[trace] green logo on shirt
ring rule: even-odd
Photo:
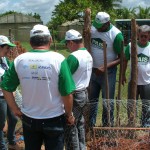
[[[144,65],[146,65],[148,62],[149,61],[149,57],[143,54],[138,54],[138,63]]]
[[[101,39],[97,38],[92,38],[91,41],[91,45],[94,47],[101,49],[103,49],[103,41]]]

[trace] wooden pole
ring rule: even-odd
[[[138,61],[137,56],[137,32],[136,21],[137,20],[133,19],[131,21],[131,92],[130,90],[131,94],[131,99],[129,99],[130,108],[129,125],[131,127],[135,127],[136,115],[136,99],[137,83],[138,70],[137,65]]]
[[[91,10],[88,8],[87,8],[84,13],[85,13],[84,18],[84,26],[83,30],[84,38],[84,45],[86,49],[90,52],[91,52]],[[84,114],[85,124],[85,133],[86,141],[91,140],[91,137],[94,135],[92,135],[89,123],[90,122],[89,120],[90,116],[89,118],[90,114],[90,108],[92,104],[90,105],[91,104],[87,104],[85,109],[87,110],[85,111],[84,112],[83,116]],[[88,88],[88,93],[90,93],[90,84]]]
[[[105,77],[105,86],[106,90],[105,91],[106,95],[107,107],[107,113],[108,125],[110,128],[110,107],[109,92],[109,88],[108,79],[107,64],[107,54],[106,47],[106,43],[107,42],[103,41],[103,45],[104,55],[104,63]]]
[[[122,45],[120,59],[120,69],[119,76],[118,91],[118,95],[116,105],[116,114],[117,112],[116,117],[116,126],[120,126],[120,107],[121,93],[122,78],[123,66],[123,60],[124,46],[124,41],[122,41]]]
[[[86,47],[88,51],[91,52],[91,12],[90,8],[88,8],[85,10],[84,23],[84,31],[83,31],[85,35],[84,36],[84,43],[85,49]]]

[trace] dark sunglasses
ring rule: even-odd
[[[148,37],[148,35],[141,35],[140,38],[143,38],[147,39]]]
[[[66,47],[69,42],[69,40],[65,42]]]

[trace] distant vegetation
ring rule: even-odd
[[[54,10],[52,13],[52,18],[48,23],[49,28],[57,29],[58,26],[67,21],[71,21],[75,19],[79,19],[84,17],[84,12],[86,8],[90,8],[91,10],[91,15],[92,19],[94,19],[97,12],[102,11],[104,11],[110,14],[112,23],[115,19],[129,19],[133,18],[138,19],[150,19],[150,7],[142,8],[141,6],[132,8],[128,8],[124,7],[121,6],[122,2],[122,0],[81,0],[66,0],[62,1],[59,1],[61,2],[57,5],[56,5]]]
[[[17,12],[13,10],[14,11],[8,11],[2,14],[0,14],[0,17],[7,15],[16,13],[17,14],[23,14],[25,13]],[[34,13],[29,13],[24,15],[32,16],[33,18],[40,19],[41,21],[41,16],[37,13],[32,14]]]

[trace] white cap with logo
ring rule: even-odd
[[[93,23],[93,26],[96,28],[100,28],[104,25],[103,24],[108,22],[109,20],[110,22],[110,15],[105,12],[98,12]]]
[[[4,45],[5,44],[11,47],[15,47],[16,45],[10,42],[10,41],[6,36],[2,35],[0,35],[0,45]]]
[[[51,35],[49,30],[47,26],[39,24],[37,24],[37,26],[36,24],[30,32],[30,37],[36,36],[39,35]]]
[[[75,40],[82,39],[82,35],[77,31],[73,29],[70,29],[70,30],[66,32],[65,39],[66,40]]]
[[[65,43],[67,41],[73,40],[77,40],[82,39],[82,37],[81,33],[80,33],[77,31],[73,29],[71,29],[67,31],[65,35],[65,39],[61,41],[61,43]]]

